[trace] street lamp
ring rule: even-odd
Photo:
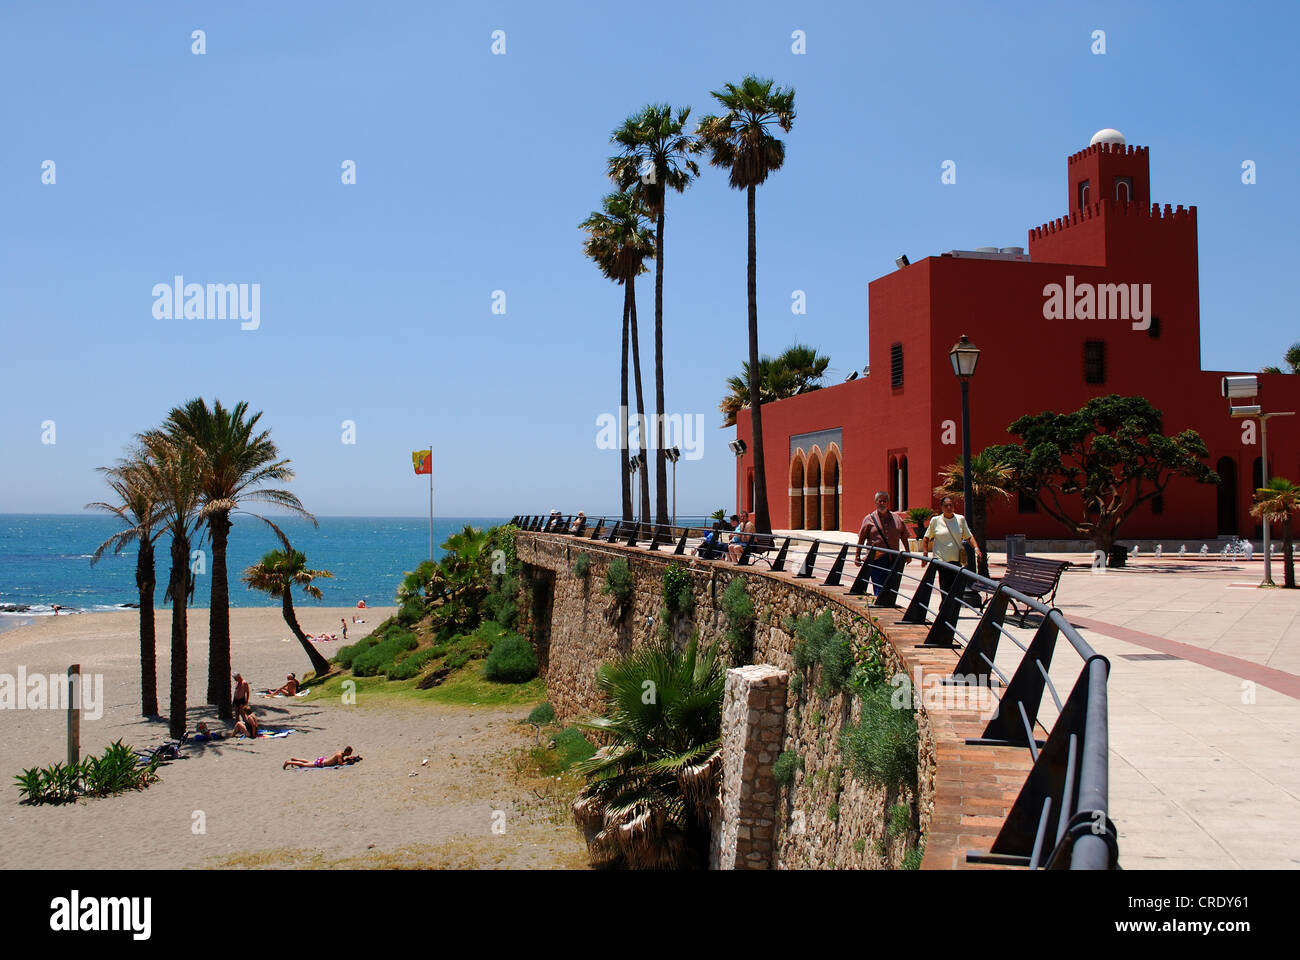
[[[743,483],[743,457],[747,449],[746,442],[738,438],[729,442],[728,446],[736,457],[740,466],[737,487],[737,513],[740,513],[743,509],[741,484]]]
[[[674,447],[664,450],[665,456],[672,465],[672,526],[676,528],[676,465],[681,455],[681,450],[676,446],[672,446]]]
[[[1295,412],[1283,412],[1263,413],[1261,404],[1241,405],[1232,405],[1232,398],[1255,398],[1259,395],[1258,377],[1253,375],[1223,377],[1221,384],[1222,396],[1229,399],[1230,416],[1234,418],[1257,418],[1260,423],[1262,458],[1261,481],[1263,486],[1269,486],[1269,473],[1267,451],[1267,420],[1273,417],[1295,415]],[[1270,539],[1270,517],[1263,518],[1263,546],[1265,573],[1261,586],[1275,586],[1271,572]]]
[[[629,469],[632,475],[634,486],[633,493],[638,505],[638,523],[643,522],[643,516],[639,512],[640,504],[639,489],[636,485],[637,483],[644,482],[644,478],[638,478],[638,474],[645,458],[643,453],[634,454],[629,457]]]
[[[949,355],[953,370],[961,385],[962,432],[963,505],[968,518],[972,511],[973,496],[972,491],[970,422],[969,409],[969,381],[974,375],[981,351],[963,334],[958,342],[951,348]]]

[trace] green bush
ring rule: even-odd
[[[574,576],[580,579],[586,579],[590,570],[591,559],[588,553],[584,551],[579,553],[572,568],[572,572]]]
[[[521,683],[531,679],[537,675],[539,667],[536,655],[531,645],[526,639],[516,633],[505,633],[494,642],[485,664],[484,671],[485,678],[495,682],[510,683]]]
[[[418,646],[418,640],[414,633],[406,629],[398,628],[391,631],[387,637],[351,659],[351,669],[356,676],[374,676],[381,673],[388,674],[393,668],[395,662],[404,651],[413,650]]]
[[[688,612],[694,607],[694,597],[692,591],[692,578],[688,570],[679,563],[673,562],[666,567],[663,576],[662,594],[669,614],[676,615]]]
[[[907,852],[902,861],[901,867],[905,870],[919,870],[924,853],[924,843]]]
[[[886,685],[889,680],[889,671],[885,640],[878,628],[869,624],[865,640],[853,669],[850,682],[853,687],[859,691],[872,687]]]
[[[384,671],[388,680],[405,680],[416,676],[428,662],[441,656],[446,652],[446,647],[435,646],[413,652],[395,662],[391,669]]]
[[[553,723],[556,718],[556,714],[552,705],[548,702],[543,702],[533,709],[528,716],[527,722],[535,726],[544,726]]]
[[[45,768],[29,768],[14,777],[22,802],[31,804],[72,802],[81,797],[106,796],[130,789],[142,789],[158,779],[157,770],[160,762],[157,758],[142,766],[132,749],[118,740],[109,746],[102,757],[87,756],[82,762],[68,765],[59,762]]]
[[[568,727],[554,736],[555,750],[560,758],[560,769],[566,769],[574,764],[588,759],[596,754],[596,749],[577,727]]]
[[[773,764],[772,772],[774,777],[779,784],[787,786],[793,782],[797,771],[803,769],[804,761],[795,751],[786,751],[781,753]]]
[[[334,661],[346,669],[350,669],[355,659],[367,650],[381,642],[377,636],[374,635],[361,639],[357,643],[340,647],[335,657]]]
[[[722,594],[721,607],[728,621],[726,635],[729,651],[733,664],[738,665],[748,664],[752,660],[753,644],[753,631],[755,619],[755,609],[743,576],[732,579]]]
[[[914,715],[911,709],[894,709],[891,705],[891,689],[886,686],[875,686],[861,692],[861,717],[857,724],[844,730],[841,739],[841,750],[852,773],[873,784],[899,788],[915,785],[917,768],[917,752],[918,734]]]
[[[846,687],[855,665],[849,635],[836,628],[831,612],[827,610],[815,619],[809,615],[802,616],[793,623],[793,631],[797,639],[793,652],[795,668],[805,673],[814,666],[820,666],[819,695],[826,697]]]
[[[611,562],[606,572],[606,580],[601,592],[610,595],[621,609],[625,610],[633,597],[633,586],[631,573],[626,560],[620,557]]]
[[[889,821],[887,829],[890,836],[896,836],[907,832],[911,825],[911,810],[908,804],[900,803],[892,806],[889,810]]]

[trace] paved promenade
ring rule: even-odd
[[[1300,868],[1300,590],[1260,590],[1263,561],[1224,562],[1217,560],[1140,557],[1127,568],[1093,572],[1088,566],[1066,572],[1055,602],[1097,651],[1110,659],[1110,806],[1120,833],[1121,864],[1127,869]],[[1081,663],[1074,652],[1060,646],[1050,674],[1064,699]],[[1020,652],[1004,643],[996,662],[1004,671],[1014,669]],[[1032,617],[1024,630],[1009,618],[1013,633],[1026,645],[1036,628]],[[1041,720],[1050,727],[1056,716],[1048,699]],[[854,535],[816,533],[825,540],[854,541]],[[1052,555],[1086,565],[1087,554]],[[993,576],[1000,576],[1003,557],[992,555]],[[974,620],[962,619],[958,630],[967,634]],[[1281,561],[1274,560],[1274,580],[1281,581]]]

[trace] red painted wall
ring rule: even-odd
[[[1028,231],[1030,262],[943,256],[926,258],[870,283],[870,375],[764,407],[768,494],[774,528],[789,525],[790,436],[838,427],[842,429],[842,530],[856,530],[877,489],[891,490],[890,457],[907,456],[909,506],[931,505],[939,468],[960,459],[960,387],[946,354],[964,332],[982,349],[979,366],[971,385],[972,451],[1011,440],[1005,428],[1024,413],[1076,410],[1092,397],[1113,393],[1144,396],[1163,413],[1166,435],[1194,428],[1206,442],[1212,469],[1225,456],[1236,464],[1237,482],[1233,513],[1236,533],[1254,535],[1259,525],[1248,513],[1253,491],[1252,471],[1261,444],[1243,445],[1243,421],[1230,419],[1218,381],[1229,372],[1200,369],[1199,291],[1195,208],[1149,207],[1148,149],[1097,145],[1068,159],[1069,194],[1075,198],[1079,179],[1090,179],[1090,201],[1082,208],[1072,199],[1070,215]],[[1120,537],[1207,540],[1218,534],[1218,487],[1176,479],[1167,490],[1161,515],[1145,504],[1122,527]],[[1133,319],[1045,319],[1046,285],[1066,285],[1068,275],[1075,284],[1150,284],[1151,311],[1160,335],[1133,329]],[[1074,537],[1066,528],[1043,512],[1022,513],[1015,501],[990,505],[990,537],[1020,532],[1036,539]],[[1271,474],[1300,478],[1300,418],[1273,418],[1269,428]],[[1300,376],[1260,375],[1264,410],[1300,410]],[[1084,382],[1084,343],[1090,339],[1105,343],[1106,380],[1097,386]],[[1117,175],[1132,178],[1135,202],[1125,204],[1107,196]],[[890,347],[903,344],[903,386],[891,385]],[[736,435],[751,443],[749,412],[741,411]],[[753,477],[748,456],[740,468]],[[745,483],[745,507],[753,507]]]

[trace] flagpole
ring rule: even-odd
[[[432,455],[433,443],[430,444],[429,483],[429,558],[431,564],[434,560],[433,549],[433,484]]]

